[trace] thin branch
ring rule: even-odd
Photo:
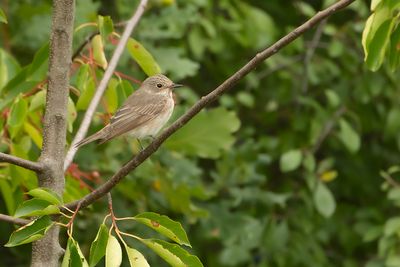
[[[2,214],[0,214],[0,221],[6,221],[4,222],[12,223],[18,225],[25,225],[32,221],[29,220],[22,219],[20,218],[16,218],[8,215]]]
[[[81,202],[81,208],[86,207],[109,192],[115,186],[128,174],[143,162],[158,149],[165,140],[175,132],[182,127],[206,106],[217,99],[221,95],[235,86],[237,82],[254,69],[266,59],[270,57],[299,37],[301,35],[327,17],[351,4],[354,0],[341,0],[324,10],[318,13],[310,19],[300,26],[282,38],[273,45],[259,53],[244,66],[233,75],[226,80],[219,86],[207,95],[203,97],[196,103],[182,116],[169,127],[165,130],[147,147],[129,161],[119,170],[105,183],[97,189],[79,200],[65,205],[69,208],[74,209],[79,202]]]
[[[41,163],[23,159],[15,156],[10,155],[3,153],[0,152],[0,162],[7,162],[33,171],[38,172],[38,173],[43,171],[43,166]]]
[[[143,14],[147,4],[147,0],[141,0],[137,8],[132,17],[128,22],[120,40],[116,48],[102,79],[99,84],[97,89],[85,114],[81,124],[73,140],[65,158],[64,163],[64,171],[66,170],[72,161],[77,150],[75,144],[82,140],[86,135],[91,122],[93,116],[104,92],[111,77],[123,52],[127,42],[134,28],[135,28]]]
[[[337,121],[347,110],[345,106],[341,106],[325,124],[313,147],[312,147],[311,151],[313,154],[317,152],[320,148],[323,143],[330,134],[332,131]]]

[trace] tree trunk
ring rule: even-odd
[[[72,50],[72,41],[74,14],[74,0],[54,0],[53,5],[52,26],[51,30],[48,84],[43,129],[43,149],[39,161],[44,165],[44,171],[38,175],[40,187],[48,187],[60,195],[62,195],[64,188],[64,177],[63,166],[66,140],[67,120],[67,109],[69,90],[69,74]],[[59,243],[59,227],[53,227],[42,240],[33,243],[32,248],[32,259],[31,266],[37,267],[48,266],[58,266],[60,257],[63,251]]]

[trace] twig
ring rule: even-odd
[[[322,130],[320,135],[318,136],[317,140],[311,150],[311,151],[313,154],[317,152],[320,148],[322,144],[332,131],[337,121],[346,111],[347,110],[345,106],[341,106],[333,115],[332,118],[327,121],[324,126]]]
[[[300,26],[282,38],[273,45],[259,53],[244,66],[215,89],[207,95],[203,97],[196,103],[182,116],[169,127],[165,130],[147,147],[129,161],[119,170],[104,184],[78,201],[67,204],[66,206],[72,209],[81,201],[81,207],[86,207],[109,192],[113,187],[117,185],[120,181],[124,177],[138,166],[158,149],[165,140],[175,132],[182,127],[206,106],[217,99],[222,94],[233,87],[241,79],[247,74],[256,68],[262,62],[299,37],[299,36],[324,19],[355,1],[356,0],[341,0],[324,10],[318,13],[310,19]]]
[[[81,52],[85,47],[86,45],[90,43],[93,38],[98,34],[99,34],[99,31],[97,31],[88,36],[82,44],[77,48],[72,57],[72,61],[79,56]]]
[[[144,12],[147,0],[141,0],[138,7],[134,13],[132,17],[128,22],[120,40],[116,48],[102,79],[99,84],[97,89],[85,114],[81,124],[76,134],[66,155],[64,162],[64,171],[66,170],[72,161],[77,150],[75,144],[84,138],[87,132],[96,109],[111,77],[123,52],[130,35],[135,27],[138,23],[141,17]]]
[[[20,218],[16,218],[8,215],[2,214],[0,214],[0,221],[3,221],[19,225],[25,225],[32,221],[29,220],[22,219]]]
[[[43,171],[43,166],[41,163],[23,159],[15,156],[10,155],[0,152],[0,162],[7,162],[33,171],[38,172],[38,173]]]
[[[308,75],[309,69],[309,65],[312,58],[319,43],[325,26],[327,21],[327,19],[325,19],[320,22],[315,32],[312,40],[304,56],[303,65],[304,69],[304,73],[302,85],[302,92],[305,93],[307,92],[309,83]]]

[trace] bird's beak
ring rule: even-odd
[[[183,87],[183,85],[181,84],[172,84],[171,88],[173,89],[176,88]]]

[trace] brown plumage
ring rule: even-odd
[[[79,147],[94,141],[98,140],[99,143],[103,143],[121,135],[128,134],[139,139],[149,136],[154,136],[165,124],[171,116],[174,106],[174,101],[172,95],[172,89],[181,86],[174,83],[165,76],[161,74],[157,74],[146,79],[142,84],[139,89],[129,96],[119,110],[118,110],[111,119],[109,124],[94,134],[78,142],[75,146]]]

